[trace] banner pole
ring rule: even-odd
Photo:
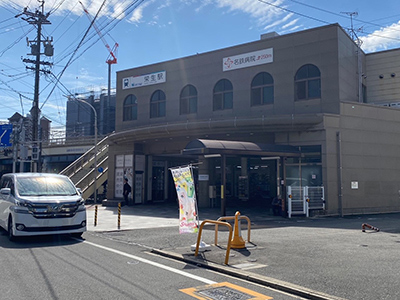
[[[196,188],[195,179],[193,173],[193,167],[192,169],[193,164],[191,164],[190,163],[189,168],[191,172],[191,175],[193,179],[194,186],[195,192],[194,194],[195,198],[195,205],[197,221],[197,226],[199,229],[200,224],[199,223],[199,215],[197,199]]]

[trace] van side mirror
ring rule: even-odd
[[[9,188],[3,188],[0,190],[0,194],[2,195],[6,195],[7,196],[11,194],[11,189]]]
[[[80,188],[76,188],[77,192],[80,194],[82,194],[82,189]]]

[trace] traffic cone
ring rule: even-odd
[[[231,241],[231,248],[238,249],[246,248],[245,247],[245,242],[241,236],[240,220],[239,219],[240,213],[238,210],[235,214],[234,232],[234,236],[232,240]]]

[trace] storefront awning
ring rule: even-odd
[[[264,156],[300,156],[300,152],[298,147],[287,145],[266,144],[249,142],[237,141],[197,139],[195,139],[188,143],[182,151],[182,154],[195,155],[210,155],[214,154],[235,155]]]

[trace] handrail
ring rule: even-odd
[[[90,181],[93,173],[93,172],[97,172],[97,170],[93,168],[86,173],[85,173],[83,177],[78,180],[75,184],[75,185],[80,186],[82,182],[83,182],[88,178],[90,178]],[[102,161],[98,162],[98,166],[100,166],[102,165],[108,160],[108,156],[106,156]],[[90,182],[91,183],[87,185],[89,185],[92,183]],[[95,176],[100,176],[98,175],[97,175]]]
[[[81,161],[87,157],[89,157],[89,158],[85,160],[87,161],[91,160],[94,155],[94,152],[93,154],[95,147],[93,146],[89,149],[77,159],[60,172],[60,174],[65,174],[63,175],[71,176],[76,173],[76,170],[74,170],[75,166]],[[107,136],[101,140],[97,145],[102,146],[104,143],[106,148],[108,145],[107,143],[105,144],[108,138],[108,136]],[[102,147],[97,150],[99,151],[100,149],[100,153],[103,152],[103,148],[105,147]],[[73,174],[69,173],[71,170],[72,168],[72,173]]]
[[[206,223],[210,223],[218,225],[223,225],[228,227],[229,231],[228,245],[227,246],[225,261],[225,265],[228,265],[229,255],[231,246],[232,234],[232,226],[228,223],[218,221],[210,220],[204,220],[201,224],[199,230],[196,246],[195,255],[196,257],[198,254],[201,237],[202,230],[204,226]]]
[[[251,224],[250,219],[246,216],[245,215],[241,215],[240,217],[239,215],[239,220],[242,219],[242,218],[247,220],[248,228],[248,235],[247,242],[251,243],[250,242],[250,240]],[[226,217],[221,217],[217,219],[217,221],[230,220],[234,220],[235,218],[235,216],[224,216]],[[215,227],[215,245],[219,244],[218,243],[218,223]]]

